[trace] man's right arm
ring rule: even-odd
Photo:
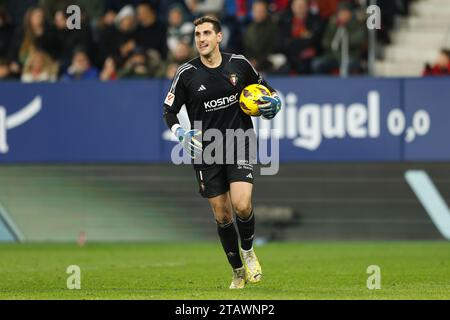
[[[181,126],[178,119],[177,114],[179,112],[173,112],[165,107],[163,116],[166,123],[169,129],[175,134],[176,130]]]
[[[195,67],[189,64],[185,64],[178,69],[164,103],[164,111],[163,116],[168,127],[177,138],[191,157],[194,158],[202,153],[202,144],[198,139],[201,134],[201,132],[195,129],[186,131],[180,124],[177,115],[181,108],[187,100],[187,95],[182,76],[184,72]]]
[[[186,98],[186,94],[182,77],[182,73],[187,70],[185,65],[182,65],[177,71],[171,85],[164,102],[164,108],[163,117],[169,129],[175,134],[176,130],[181,127],[177,115],[187,99]]]

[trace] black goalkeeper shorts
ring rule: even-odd
[[[199,186],[199,191],[202,197],[207,198],[211,198],[228,192],[230,188],[230,183],[239,181],[248,182],[253,184],[254,176],[253,165],[246,161],[238,161],[238,164],[227,164],[215,165],[205,170],[196,170],[196,175]]]

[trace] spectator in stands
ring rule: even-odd
[[[192,21],[188,21],[186,15],[182,6],[177,4],[170,8],[168,16],[167,46],[170,51],[174,51],[180,41],[191,44],[193,40],[194,26]]]
[[[21,78],[22,82],[44,82],[49,81],[53,82],[57,80],[58,70],[58,64],[52,59],[50,55],[43,51],[39,50],[34,50],[28,57],[23,68],[23,72]]]
[[[137,47],[132,53],[130,57],[127,61],[124,66],[119,72],[118,76],[120,78],[137,79],[154,77],[156,74],[158,65],[151,64],[150,57],[146,53],[146,52],[143,48]]]
[[[251,13],[251,6],[249,0],[225,0],[224,6],[224,10],[226,15],[226,17],[233,17],[240,24],[245,24],[249,22],[250,21]]]
[[[84,48],[77,48],[74,52],[72,60],[72,63],[62,78],[63,81],[82,80],[93,80],[98,79],[98,70],[90,64],[91,62],[87,52]]]
[[[11,23],[10,18],[7,12],[4,8],[0,7],[0,57],[7,57],[10,43],[14,30],[14,29]]]
[[[238,13],[238,1],[234,0],[224,0],[224,7],[221,16],[222,27],[226,27],[232,35],[228,40],[228,41],[225,45],[222,40],[221,47],[223,51],[230,52],[243,52],[242,47],[242,43],[243,31],[245,26],[246,20],[246,15],[241,17]]]
[[[136,13],[134,7],[128,4],[127,6],[123,7],[116,16],[113,25],[102,30],[99,38],[97,64],[99,65],[103,65],[105,59],[109,56],[118,54],[121,45],[129,41],[136,41]]]
[[[377,3],[381,10],[381,23],[382,21],[381,29],[377,30],[377,38],[379,42],[385,45],[390,44],[391,40],[390,31],[394,28],[394,24],[396,11],[396,1],[388,0],[378,0]]]
[[[94,34],[94,38],[99,38],[103,31],[114,26],[114,22],[116,18],[117,14],[117,12],[112,10],[108,10],[101,16],[100,16],[94,24],[95,27],[93,29]]]
[[[135,36],[135,31],[137,27],[136,12],[133,6],[129,5],[123,7],[119,12],[115,18],[114,22],[115,24],[115,28],[119,35],[124,35],[128,39],[130,34]]]
[[[30,55],[37,50],[45,51],[54,58],[59,50],[58,43],[55,36],[55,30],[46,23],[43,9],[39,7],[33,7],[28,9],[25,15],[23,23],[23,27],[17,29],[13,37],[10,50],[10,59],[20,65],[23,65]]]
[[[0,58],[0,80],[7,80],[14,79],[13,75],[11,73],[9,66],[9,61],[5,58]]]
[[[129,39],[126,39],[122,40],[119,44],[119,48],[117,56],[118,58],[116,62],[117,62],[117,66],[120,70],[123,66],[130,56],[135,49],[137,45],[136,46],[136,41],[132,38]]]
[[[114,26],[117,20],[116,19],[117,15],[122,11],[122,13],[128,13],[130,7],[134,10],[138,3],[139,3],[143,0],[93,0],[95,1],[99,1],[103,3],[102,11],[103,15],[98,18],[95,24],[96,27],[93,29],[95,39],[100,39],[101,36],[104,36],[104,30],[110,29],[114,29]],[[126,6],[127,9],[123,11]],[[91,1],[89,0],[82,0],[85,1]]]
[[[137,11],[138,27],[136,37],[136,41],[137,45],[145,49],[152,49],[157,50],[162,58],[166,60],[167,54],[167,28],[165,24],[157,20],[157,16],[154,8],[148,3],[142,3],[137,6]]]
[[[65,14],[67,8],[72,5],[76,5],[80,7],[82,14],[86,20],[90,20],[95,22],[102,17],[106,7],[110,0],[39,0],[39,4],[45,11],[46,16],[53,17],[58,10],[62,10]]]
[[[117,69],[117,64],[113,56],[110,57],[106,58],[106,59],[104,63],[103,68],[101,72],[99,77],[101,81],[110,81],[115,80],[118,78]]]
[[[269,55],[275,51],[277,42],[277,38],[279,35],[277,26],[271,19],[269,15],[267,2],[262,0],[256,0],[252,6],[253,22],[248,27],[244,35],[244,39],[243,43],[244,47],[244,52],[246,56],[251,62],[255,68],[261,71],[270,71],[272,68],[272,64],[269,60]]]
[[[193,16],[191,15],[190,11],[186,5],[185,0],[160,0],[158,1],[153,1],[151,2],[157,13],[157,17],[158,21],[160,21],[166,24],[168,23],[169,12],[172,7],[175,6],[181,6],[185,12],[187,16],[186,19],[190,21],[193,20]]]
[[[169,56],[164,69],[165,70],[162,76],[164,76],[169,79],[173,79],[176,71],[179,66],[195,57],[195,54],[192,48],[189,44],[183,42],[179,42],[175,50],[170,52]]]
[[[450,76],[450,50],[444,49],[442,49],[434,65],[432,67],[430,64],[426,64],[423,73],[424,76]]]
[[[113,28],[115,19],[118,13],[112,10],[108,10],[94,22],[92,30],[93,37],[95,45],[97,45],[100,40],[105,34],[106,30],[109,30]],[[101,54],[98,54],[96,62],[99,63],[100,58]]]
[[[110,27],[112,27],[116,18],[117,14],[118,13],[112,10],[108,10],[103,16],[101,21],[102,23],[101,28]]]
[[[314,59],[312,63],[312,68],[314,73],[323,74],[336,72],[340,69],[341,59],[342,38],[346,35],[348,36],[349,52],[349,62],[347,68],[349,73],[361,73],[361,60],[364,50],[364,46],[366,42],[366,26],[360,21],[356,17],[353,10],[353,6],[347,3],[341,3],[336,14],[330,20],[322,40],[322,44],[324,52],[322,56]]]
[[[289,10],[290,3],[293,1],[287,0],[272,0],[270,6],[270,10],[280,16]]]
[[[93,46],[91,27],[86,15],[83,15],[81,26],[81,29],[75,29],[71,30],[67,28],[67,24],[66,22],[68,17],[63,9],[58,9],[54,14],[54,24],[56,28],[56,36],[59,42],[58,46],[60,49],[58,56],[60,64],[64,71],[70,63],[73,50],[73,48],[79,47],[83,47],[90,53]]]
[[[321,19],[318,15],[310,13],[308,0],[292,0],[290,11],[283,15],[280,21],[282,39],[282,47],[288,59],[292,71],[301,74],[311,72],[311,62],[318,52],[320,44],[320,38],[323,24]]]
[[[311,9],[320,15],[322,19],[328,19],[333,16],[336,12],[338,7],[338,5],[341,0],[311,0],[310,7],[311,5]]]

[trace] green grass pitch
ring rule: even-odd
[[[219,243],[197,244],[88,244],[83,247],[65,244],[0,244],[0,299],[450,299],[450,242],[378,242],[308,243],[276,243],[255,247],[263,268],[264,278],[260,284],[247,286],[244,290],[232,291],[228,289],[231,278],[231,272]],[[81,269],[81,290],[69,290],[66,286],[67,277],[66,270],[69,265],[78,265]],[[365,283],[370,275],[366,273],[368,265],[378,265],[381,269],[381,290],[368,290]]]

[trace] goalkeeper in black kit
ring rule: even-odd
[[[202,158],[208,144],[200,138],[211,128],[223,133],[223,140],[230,130],[254,132],[251,118],[240,109],[239,96],[242,90],[250,84],[262,84],[271,91],[271,95],[265,95],[258,100],[259,111],[264,119],[273,119],[281,107],[281,102],[274,89],[267,84],[244,56],[220,52],[219,45],[222,40],[220,21],[214,17],[204,16],[194,21],[195,29],[195,44],[199,53],[198,57],[180,66],[176,73],[169,91],[164,102],[164,118],[168,126],[192,158],[201,196],[208,199],[215,217],[219,237],[228,260],[233,269],[233,276],[230,289],[243,289],[246,283],[256,283],[261,281],[262,275],[261,267],[253,249],[253,241],[255,233],[255,214],[252,207],[253,167],[255,156],[251,151],[250,140],[241,145],[241,150],[233,150],[222,140],[223,156],[233,152],[233,163],[224,162],[222,157],[216,157],[220,160],[211,164]],[[185,104],[192,128],[182,128],[176,115]],[[194,123],[201,122],[202,130],[194,129]],[[236,216],[237,233],[234,223],[234,212]],[[199,162],[194,159],[203,159]]]

